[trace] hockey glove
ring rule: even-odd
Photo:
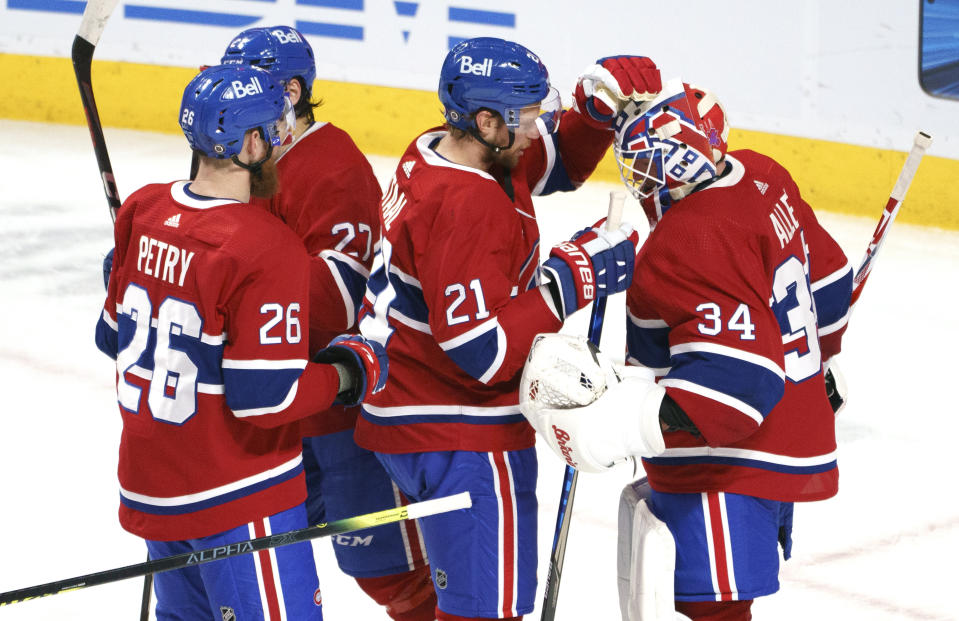
[[[574,93],[574,106],[585,118],[590,125],[600,129],[613,129],[613,120],[624,104],[630,100],[641,102],[653,100],[662,89],[660,72],[653,61],[647,57],[622,55],[602,58],[585,70],[578,78]]]
[[[837,417],[846,404],[848,391],[844,376],[841,371],[838,364],[837,358],[834,356],[824,362],[824,377],[826,389],[826,393],[834,413]]]
[[[526,363],[520,385],[520,410],[556,454],[574,468],[589,472],[600,472],[631,456],[652,457],[660,454],[666,449],[659,414],[666,390],[656,384],[651,375],[638,369],[615,365],[584,337],[562,334],[537,335]]]
[[[114,248],[111,248],[104,258],[102,265],[104,286],[107,291],[109,287],[109,279],[112,267],[114,256]]]
[[[388,371],[388,361],[385,349],[378,342],[369,340],[359,335],[342,335],[333,339],[327,347],[319,351],[313,358],[313,362],[335,365],[341,373],[346,373],[346,381],[340,381],[346,387],[338,393],[335,403],[351,406],[357,405],[372,394],[382,390],[386,382]]]
[[[543,274],[548,278],[547,285],[562,320],[575,311],[589,304],[595,297],[609,295],[626,290],[631,283],[639,237],[631,225],[624,223],[617,229],[611,232],[606,230],[602,219],[595,227],[579,232],[569,241],[554,246],[542,267]]]

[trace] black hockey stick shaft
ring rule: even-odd
[[[7,592],[0,593],[0,606],[7,605],[89,587],[120,581],[126,579],[189,567],[218,560],[318,538],[330,536],[460,509],[466,509],[472,506],[469,492],[463,492],[458,494],[334,521],[275,535],[271,535],[189,553],[175,555],[145,562]]]
[[[94,50],[105,25],[118,0],[89,0],[85,9],[78,32],[74,39],[72,51],[72,61],[82,103],[91,137],[108,206],[112,220],[115,221],[120,202],[96,102],[93,93],[91,71]]]
[[[541,621],[553,621],[556,613],[559,590],[563,568],[573,505],[578,477],[578,470],[566,465],[559,503],[557,518],[545,587]],[[598,347],[601,337],[607,299],[605,296],[594,299],[588,332],[588,339]],[[623,193],[612,191],[610,195],[606,229],[614,230],[619,227],[622,217],[623,204],[625,197]]]
[[[71,56],[82,104],[91,138],[107,203],[111,221],[115,222],[121,204],[92,87],[92,60],[96,45],[118,0],[88,0],[77,33],[74,38]],[[148,621],[152,589],[152,575],[146,575],[144,579],[141,601],[140,621]]]

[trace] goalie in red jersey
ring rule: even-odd
[[[524,412],[540,430],[563,429],[563,442],[544,432],[554,451],[589,471],[601,471],[630,456],[641,456],[648,477],[625,488],[621,504],[621,606],[626,620],[672,618],[678,613],[697,620],[749,619],[752,599],[778,591],[778,546],[789,559],[794,502],[823,500],[836,494],[838,487],[834,414],[826,390],[824,366],[838,352],[848,316],[853,270],[841,249],[822,227],[787,171],[771,158],[750,150],[727,151],[728,127],[724,110],[712,93],[677,80],[668,82],[654,102],[628,103],[616,122],[615,153],[624,182],[643,206],[653,230],[638,256],[633,281],[627,293],[627,367],[597,365],[595,357],[571,354],[572,367],[599,372],[608,388],[592,402],[580,398],[581,407],[559,409],[539,392],[524,404]],[[534,347],[524,380],[526,388],[548,376],[539,368],[553,367],[569,348],[558,342]],[[635,558],[635,549],[651,556]]]

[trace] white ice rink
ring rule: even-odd
[[[101,258],[112,245],[112,230],[86,128],[0,121],[0,395],[0,592],[144,561],[143,542],[121,530],[117,520],[118,494],[115,474],[120,425],[113,386],[114,366],[93,344],[94,326],[103,301]],[[828,501],[796,506],[793,559],[783,565],[779,594],[758,600],[753,609],[756,620],[859,619],[874,621],[959,619],[959,599],[953,591],[959,579],[959,504],[956,447],[959,430],[957,332],[950,323],[959,306],[959,234],[896,224],[847,331],[842,360],[852,399],[838,422],[841,481],[839,496]],[[580,476],[557,620],[613,621],[619,618],[615,579],[616,514],[619,491],[633,473],[626,467],[607,474]],[[118,186],[123,197],[144,184],[186,178],[190,155],[182,137],[123,131],[106,132]],[[140,578],[2,608],[0,620],[126,620],[139,618]],[[609,185],[588,184],[578,192],[537,202],[545,247],[605,215]],[[328,540],[315,542],[327,620],[384,620],[388,618],[336,567]],[[540,450],[540,591],[551,544],[563,464],[548,451]],[[818,214],[857,266],[877,221],[822,213]],[[624,333],[623,297],[610,302],[603,345],[610,351],[622,352]],[[382,182],[396,163],[390,158],[371,158]],[[637,204],[627,200],[627,220],[643,221]],[[569,328],[585,332],[585,311]]]

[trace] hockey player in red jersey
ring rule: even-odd
[[[365,337],[387,344],[391,371],[387,389],[363,407],[356,433],[357,443],[375,451],[403,492],[416,501],[468,490],[473,498],[473,509],[420,520],[438,597],[438,619],[517,618],[532,611],[536,584],[536,462],[533,432],[518,410],[517,385],[534,334],[559,330],[566,317],[598,296],[624,290],[631,274],[637,236],[627,224],[612,232],[595,227],[551,249],[549,258],[540,265],[539,234],[532,196],[576,189],[592,171],[613,140],[611,108],[595,98],[600,88],[639,99],[660,88],[658,71],[648,59],[636,57],[603,59],[585,74],[577,90],[577,107],[560,116],[559,99],[538,56],[519,44],[493,38],[477,38],[454,45],[442,65],[438,90],[447,123],[417,136],[402,157],[382,202],[383,238],[361,314],[361,329]]]
[[[275,188],[276,172],[270,156],[288,135],[293,109],[280,84],[265,72],[240,65],[207,68],[187,85],[178,117],[187,140],[200,156],[196,180],[144,186],[128,198],[119,211],[115,229],[115,251],[106,300],[96,331],[97,346],[116,361],[118,402],[123,424],[119,455],[120,519],[123,528],[145,539],[152,559],[307,527],[300,421],[326,409],[336,400],[351,404],[380,388],[385,380],[385,352],[359,337],[337,338],[310,362],[304,323],[309,314],[309,258],[295,234],[260,207],[249,204],[251,193],[267,197]],[[321,602],[311,546],[308,541],[155,576],[157,618],[322,619]]]
[[[666,83],[657,100],[640,106],[629,104],[617,121],[615,152],[624,181],[641,203],[654,229],[637,258],[634,280],[627,294],[627,367],[609,370],[609,388],[590,405],[563,411],[539,405],[523,409],[539,426],[558,425],[568,433],[563,456],[573,455],[584,469],[602,471],[626,456],[641,456],[648,477],[626,488],[621,506],[621,576],[647,574],[643,584],[620,584],[624,619],[672,618],[655,611],[656,578],[648,569],[675,567],[675,582],[665,584],[678,612],[697,620],[749,619],[752,599],[778,591],[778,546],[789,559],[794,502],[823,500],[836,494],[838,482],[834,417],[824,382],[824,363],[839,352],[851,297],[852,268],[840,248],[819,223],[787,171],[773,159],[751,150],[727,151],[728,128],[724,111],[713,94],[677,80]],[[629,558],[638,549],[649,555],[675,545],[675,556]],[[533,352],[529,367],[551,365]]]
[[[305,245],[311,257],[309,336],[312,351],[325,345],[337,333],[356,329],[356,318],[380,236],[379,204],[382,192],[370,165],[346,132],[330,123],[315,120],[312,89],[316,73],[313,49],[302,34],[288,25],[247,29],[230,41],[221,62],[253,65],[266,70],[283,83],[297,113],[292,144],[281,148],[277,164],[281,190],[267,201],[269,210],[287,224]],[[306,475],[308,518],[314,524],[398,506],[406,501],[371,451],[358,447],[352,437],[359,408],[336,405],[321,415],[304,419],[304,466]],[[331,539],[339,566],[396,621],[433,621],[436,599],[417,522],[404,522],[367,529],[348,537]]]

